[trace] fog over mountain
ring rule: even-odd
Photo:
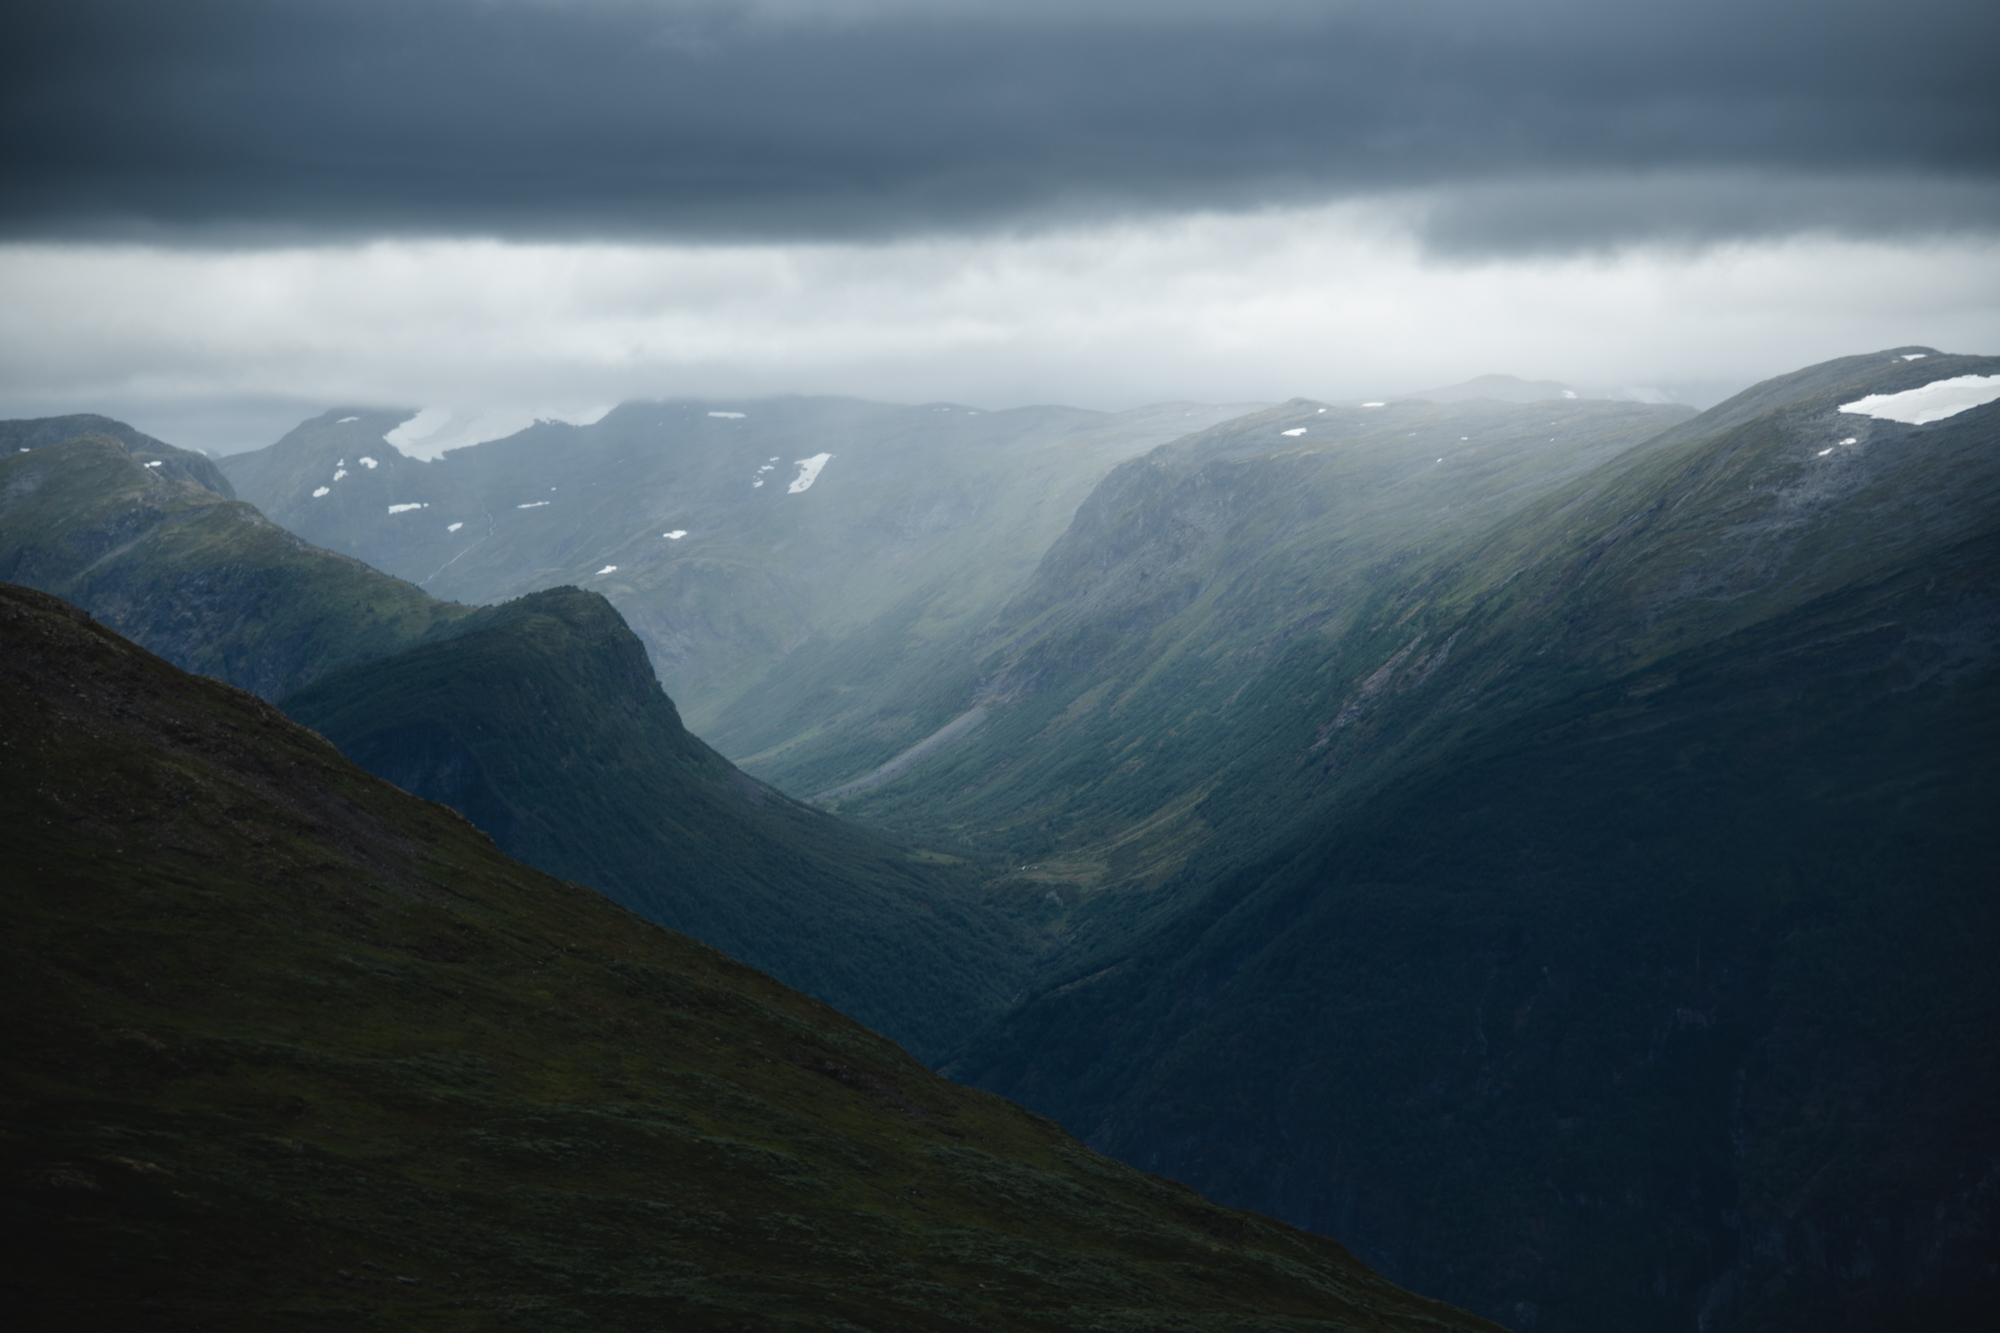
[[[1987,345],[2000,322],[2000,114],[1985,65],[1999,24],[1989,6],[1945,0],[1902,6],[1702,3],[1641,11],[1558,0],[1423,4],[1036,4],[441,1],[412,5],[203,0],[168,11],[123,0],[33,2],[14,21],[0,79],[0,410],[19,417],[107,410],[172,441],[228,451],[258,446],[335,401],[451,407],[459,417],[574,419],[632,397],[812,392],[1000,407],[1051,402],[1118,410],[1154,401],[1361,397],[1499,372],[1705,406],[1768,374],[1868,345]]]

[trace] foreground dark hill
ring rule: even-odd
[[[1446,535],[1373,572],[1323,621],[1271,627],[1234,716],[1260,733],[1189,805],[1215,845],[1262,838],[1261,860],[1197,883],[1203,850],[1151,900],[1154,920],[1136,936],[1099,932],[1097,947],[948,1068],[1057,1117],[1096,1148],[1342,1239],[1394,1277],[1524,1328],[1790,1330],[1985,1327],[2000,1284],[2000,910],[1992,868],[2000,862],[2000,402],[1918,426],[1839,410],[1843,403],[2000,369],[2000,360],[1903,349],[1830,363],[1767,383],[1577,477],[1502,520]],[[1190,645],[1179,696],[1139,680],[1116,702],[1135,722],[1172,708],[1197,719],[1230,641]],[[1070,557],[1113,568],[1124,542],[1170,526],[1142,509],[1102,521],[1103,544]],[[1041,689],[1090,689],[1089,658],[1046,654]],[[1127,893],[1099,911],[1142,920],[1150,900]],[[1123,752],[1100,743],[1098,768],[1070,780],[1099,780]]]
[[[1097,1157],[1044,1120],[933,1076],[891,1044],[730,958],[504,857],[457,816],[377,780],[249,694],[182,673],[49,597],[0,587],[0,809],[8,839],[0,986],[9,1050],[0,1085],[7,1234],[0,1279],[15,1324],[35,1329],[353,1327],[1081,1329],[1085,1328],[1469,1330],[1491,1326],[1392,1288],[1334,1245]]]
[[[561,587],[472,613],[450,625],[442,640],[326,676],[280,704],[290,715],[328,737],[357,763],[410,792],[453,806],[491,834],[502,850],[544,870],[593,886],[651,919],[695,935],[836,1005],[843,1011],[934,1059],[1021,986],[1026,953],[976,898],[976,884],[941,858],[928,858],[797,802],[743,775],[687,730],[654,675],[644,647],[601,595]]]
[[[65,597],[184,668],[219,677],[273,699],[335,667],[395,651],[466,611],[354,560],[311,546],[235,499],[229,484],[207,457],[163,444],[108,418],[87,416],[0,422],[8,452],[0,456],[0,577]]]

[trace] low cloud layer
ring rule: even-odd
[[[1109,408],[1181,397],[1214,401],[1377,397],[1496,371],[1565,380],[1588,392],[1703,400],[1820,358],[1909,343],[1988,353],[2000,346],[2000,243],[1975,239],[1919,245],[1805,236],[1703,247],[1631,247],[1614,254],[1441,258],[1425,249],[1406,209],[1379,204],[1190,215],[1006,236],[722,246],[430,240],[232,252],[121,245],[15,245],[0,252],[0,416],[96,409],[122,415],[174,442],[228,450],[265,443],[300,417],[340,403],[450,408],[454,424],[429,445],[540,416],[578,417],[625,398],[819,392],[997,407],[1046,400]]]
[[[19,238],[118,236],[223,244],[380,235],[483,235],[522,239],[873,239],[1430,191],[1436,209],[1431,241],[1453,252],[1533,251],[1671,239],[1698,242],[1814,229],[1864,237],[1991,229],[2000,224],[2000,104],[1990,58],[2000,46],[2000,8],[1971,0],[1698,0],[1638,7],[1591,0],[1438,0],[1362,3],[1244,0],[1234,4],[861,2],[814,4],[710,0],[31,0],[0,49],[0,225]]]
[[[102,410],[197,447],[249,448],[336,402],[449,409],[427,451],[550,415],[576,419],[627,397],[821,392],[992,405],[1377,396],[1497,371],[1567,380],[1586,390],[1702,401],[1817,358],[1905,343],[2000,351],[2000,9],[1987,0],[1698,0],[1640,7],[1589,0],[392,0],[27,0],[0,42],[0,415]]]

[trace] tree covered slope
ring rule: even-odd
[[[37,1328],[726,1328],[1475,1330],[1491,1326],[1392,1287],[1333,1244],[1108,1161],[1003,1100],[944,1083],[887,1041],[724,955],[505,857],[460,817],[373,777],[251,695],[177,670],[48,596],[0,587],[0,813],[7,831],[0,980],[8,1057],[0,1069],[0,1147],[9,1180],[0,1288],[16,1326]]]

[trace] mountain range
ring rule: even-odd
[[[221,460],[238,493],[286,528],[325,548],[359,557],[440,597],[487,603],[569,583],[605,594],[644,642],[664,684],[697,731],[730,755],[749,752],[733,736],[763,723],[763,704],[733,705],[777,664],[885,617],[900,626],[900,647],[978,624],[1026,577],[1093,485],[1117,462],[1241,410],[1185,403],[1110,414],[1055,407],[983,412],[952,404],[896,406],[830,398],[781,398],[732,403],[678,401],[626,403],[587,427],[552,422],[429,461],[407,456],[388,442],[411,413],[339,407],[303,424],[270,447]],[[912,686],[894,655],[875,661],[876,678],[865,691],[875,727]]]
[[[422,618],[287,687],[284,706],[398,785],[449,802],[528,858],[743,954],[903,1041],[957,1081],[1011,1097],[1121,1160],[1340,1241],[1389,1278],[1522,1330],[1975,1328],[2000,1286],[2000,982],[1994,975],[1996,528],[2000,360],[1908,347],[1835,360],[1763,383],[1708,411],[1476,388],[1372,403],[1003,414],[815,400],[627,405],[590,428],[549,425],[422,463],[386,445],[410,413],[339,410],[223,467],[234,490],[326,545],[488,608],[414,598]],[[169,481],[219,513],[221,486],[128,476],[156,458],[117,438],[52,446],[0,465],[0,562],[43,559],[81,595],[117,514]],[[117,494],[74,531],[19,477],[65,450],[93,458]],[[648,654],[703,737],[696,742],[647,670]],[[181,558],[159,542],[133,558],[136,571]]]
[[[582,881],[667,925],[694,932],[936,1059],[1021,989],[1030,952],[1019,926],[983,908],[961,861],[837,820],[751,779],[686,730],[634,634],[598,593],[546,590],[491,609],[436,601],[415,586],[305,542],[228,495],[228,484],[204,457],[101,433],[44,442],[0,461],[0,573],[64,596],[178,664],[264,695],[329,734],[372,771],[473,818],[502,849],[546,871]],[[96,430],[96,420],[37,427],[56,438],[72,423]]]

